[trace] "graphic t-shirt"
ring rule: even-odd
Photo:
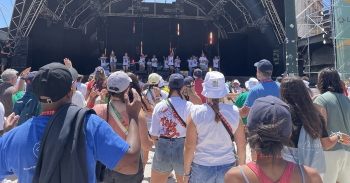
[[[169,61],[168,60],[164,60],[164,68],[169,68],[169,64],[168,66]]]
[[[169,56],[168,59],[168,64],[169,66],[173,66],[174,64],[173,60],[174,62],[173,57],[174,56]]]
[[[110,59],[111,64],[112,63],[116,63],[117,61],[116,56],[111,56]]]
[[[152,61],[152,67],[157,67],[158,65],[158,64],[157,60],[158,62],[157,58],[153,58],[151,59]]]
[[[197,59],[193,59],[192,62],[192,67],[198,67],[198,64]]]
[[[192,67],[193,63],[193,60],[189,59],[188,60],[188,67]]]
[[[219,60],[220,59],[213,59],[213,66],[214,68],[218,68],[219,64],[218,66]]]
[[[207,58],[205,57],[201,57],[199,58],[200,64],[201,65],[206,65]]]
[[[27,122],[5,134],[0,140],[1,155],[0,158],[0,180],[2,180],[8,176],[13,174],[17,175],[19,182],[24,183],[31,183],[33,177],[39,154],[41,139],[50,116],[40,116],[29,119]],[[95,173],[96,161],[100,161],[110,169],[114,168],[125,154],[129,148],[129,144],[127,143],[115,133],[111,127],[102,119],[95,115],[91,114],[86,116],[86,153],[89,183],[95,183],[97,182]]]
[[[162,136],[170,138],[181,138],[186,136],[186,128],[181,124],[175,116],[174,118],[174,114],[171,109],[165,102],[166,101],[162,101],[156,105],[153,112],[152,117],[152,123],[150,133],[153,136],[158,136],[162,137]],[[178,114],[184,121],[186,123],[189,115],[190,113],[190,108],[194,105],[190,102],[184,100],[179,97],[172,97],[169,99]]]
[[[129,58],[130,57],[124,56],[123,57],[123,66],[128,66],[130,61]]]

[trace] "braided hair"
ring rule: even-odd
[[[114,97],[121,99],[121,101],[125,103],[124,99],[124,95],[125,91],[118,93],[111,92],[109,91],[108,93],[110,97],[108,98],[107,107],[107,112],[106,110],[107,115],[106,120],[108,124],[109,116],[109,108],[111,104],[110,103],[111,98]]]
[[[220,120],[220,118],[218,114],[220,109],[219,108],[219,99],[215,98],[216,99],[212,99],[212,103],[213,109],[215,113],[215,122],[217,122],[217,124]]]

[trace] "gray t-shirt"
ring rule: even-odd
[[[327,120],[326,118],[327,123],[326,127],[329,134],[333,132],[337,132],[339,131],[348,134],[350,133],[350,99],[345,96],[341,93],[327,92],[317,97],[314,103],[319,105],[325,108],[327,112]],[[338,143],[333,147],[327,151],[333,151],[343,149],[347,151],[350,151],[350,147],[348,146],[343,146],[342,144]]]

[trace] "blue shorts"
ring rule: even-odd
[[[166,139],[160,138],[159,138],[155,151],[155,152],[152,165],[152,169],[153,169],[158,172],[164,174],[169,173],[174,170],[176,175],[181,175],[181,177],[184,173],[184,146],[185,138]]]
[[[219,183],[224,183],[224,179],[225,175],[231,168],[235,166],[235,163],[228,164],[217,166],[205,166],[199,165],[195,163],[192,163],[191,172],[191,176],[189,180],[189,182],[194,183],[199,183],[197,182],[206,183],[204,182],[210,183],[214,183],[212,182]]]
[[[110,65],[116,67],[116,62],[110,62]]]

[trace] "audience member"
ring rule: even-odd
[[[245,163],[246,149],[246,143],[243,124],[242,124],[237,107],[222,103],[224,97],[229,93],[225,83],[225,79],[223,74],[216,71],[206,73],[203,85],[203,90],[202,94],[207,98],[208,103],[201,105],[196,105],[192,106],[186,129],[186,136],[184,156],[184,164],[185,168],[184,181],[185,183],[192,182],[211,182],[224,183],[224,177],[227,171],[237,164],[242,165]],[[238,159],[235,158],[233,139],[234,136],[237,147],[237,151]]]

